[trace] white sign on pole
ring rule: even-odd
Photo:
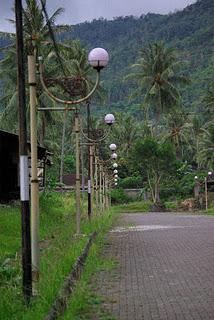
[[[28,156],[22,156],[24,155],[20,156],[20,197],[21,201],[28,201],[29,199],[29,175],[28,160]]]
[[[90,195],[91,191],[91,180],[88,180],[88,192]]]

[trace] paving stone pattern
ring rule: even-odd
[[[208,320],[214,320],[214,217],[184,215],[165,213],[150,213],[148,214],[131,214],[124,216],[122,226],[125,220],[126,229],[116,229],[109,233],[105,250],[105,255],[118,261],[118,267],[112,272],[102,273],[98,276],[97,283],[98,292],[102,295],[104,301],[104,308],[111,312],[116,319],[127,320],[175,320]]]

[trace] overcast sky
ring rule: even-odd
[[[76,24],[85,21],[89,21],[96,18],[103,17],[109,19],[118,16],[132,15],[139,16],[146,13],[150,12],[157,13],[166,13],[171,12],[177,9],[181,9],[192,3],[196,2],[196,0],[47,0],[48,8],[50,13],[59,7],[63,7],[65,11],[61,16],[57,22],[64,24]],[[0,0],[0,31],[13,31],[11,25],[5,20],[9,18],[14,18],[11,12],[11,8],[13,4],[14,0]]]

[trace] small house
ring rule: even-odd
[[[19,135],[2,130],[0,130],[0,201],[7,201],[19,198],[19,189],[20,185],[19,180]],[[40,187],[44,187],[45,183],[45,168],[49,161],[48,157],[48,153],[46,148],[38,145],[38,174],[40,185]],[[29,167],[29,184],[30,182],[30,142],[28,142]]]

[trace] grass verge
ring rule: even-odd
[[[212,216],[213,215],[214,217],[214,207],[210,207],[212,208],[208,208],[207,210],[204,210],[200,213],[204,213],[203,214]]]
[[[114,212],[117,213],[136,213],[149,212],[150,210],[151,202],[147,201],[141,201],[137,202],[131,202],[126,204],[116,205],[113,208]]]
[[[79,238],[74,237],[76,224],[75,222],[74,195],[69,194],[49,193],[41,196],[40,233],[40,249],[41,253],[39,295],[37,298],[32,299],[30,307],[26,307],[22,299],[20,253],[21,255],[20,210],[18,206],[4,207],[0,207],[0,223],[1,227],[0,240],[0,280],[1,284],[0,293],[1,298],[0,305],[0,319],[7,320],[39,320],[44,318],[55,298],[65,278],[71,270],[73,264],[82,251],[88,239],[88,236],[95,230],[100,231],[102,235],[109,229],[112,223],[115,213],[111,212],[95,217],[90,224],[87,220],[85,207],[82,208],[83,212],[81,224],[81,231],[86,236]]]
[[[110,211],[104,218],[103,225],[100,229],[98,236],[90,251],[84,271],[75,291],[74,295],[71,300],[66,311],[63,316],[58,319],[63,320],[87,320],[91,319],[108,320],[113,320],[116,318],[103,309],[102,304],[102,298],[96,294],[96,284],[92,283],[96,277],[96,273],[104,270],[109,271],[113,270],[116,265],[115,261],[107,259],[102,256],[102,249],[105,243],[105,235],[112,225],[113,221],[114,214]]]

